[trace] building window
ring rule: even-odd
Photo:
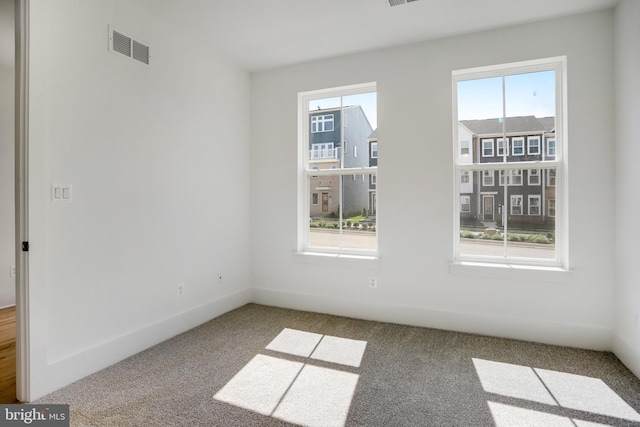
[[[515,156],[519,156],[524,155],[524,139],[523,137],[520,137],[516,138],[512,138],[512,155]]]
[[[547,185],[551,187],[555,187],[556,185],[556,170],[554,169],[548,169],[547,172]]]
[[[324,160],[337,159],[337,151],[334,147],[333,141],[328,143],[313,143],[309,152],[309,160]]]
[[[377,212],[375,192],[377,166],[370,166],[370,158],[377,158],[377,143],[369,143],[368,139],[375,129],[377,121],[376,84],[372,83],[303,93],[298,93],[299,158],[301,163],[299,168],[298,203],[298,252],[317,252],[367,254],[377,254]],[[358,146],[362,149],[370,146],[370,157],[358,155]],[[358,234],[347,230],[358,227]],[[349,140],[349,151],[345,142]],[[344,126],[348,120],[349,128]]]
[[[460,198],[460,208],[461,212],[463,212],[467,213],[471,211],[471,200],[470,196],[466,195],[462,195]]]
[[[474,261],[567,267],[568,241],[565,225],[568,221],[565,205],[569,199],[567,188],[562,187],[568,162],[566,155],[566,101],[564,97],[566,90],[566,57],[559,57],[453,71],[452,75],[454,167],[454,200],[461,205],[456,206],[453,233],[453,258],[457,261]],[[543,244],[509,241],[508,234],[542,234],[550,238]],[[478,222],[500,230],[491,240],[475,239]],[[474,140],[471,159],[458,155],[464,147],[461,140]],[[550,95],[544,100],[528,96],[531,86]],[[481,185],[463,185],[461,178],[468,171],[471,183],[481,178]],[[476,201],[462,215],[464,196]],[[488,187],[497,171],[499,184],[490,189],[483,187]],[[503,245],[495,246],[495,240],[501,240]]]
[[[540,203],[541,199],[540,195],[529,195],[528,198],[528,215],[534,216],[538,216],[541,214],[540,207]]]
[[[522,176],[523,170],[500,170],[499,185],[504,187],[505,183],[505,175],[507,178],[507,185],[518,186],[522,186]]]
[[[548,138],[547,141],[547,156],[550,160],[551,159],[555,158],[556,152],[556,139],[554,138]]]
[[[511,195],[510,200],[510,214],[513,215],[522,215],[522,195]]]
[[[494,177],[495,175],[493,170],[484,170],[482,176],[482,185],[485,186],[494,186]]]
[[[378,157],[378,143],[376,142],[372,142],[371,145],[371,158],[373,159],[377,159]]]
[[[460,155],[464,156],[468,156],[470,154],[470,150],[469,141],[467,140],[465,141],[461,141],[460,144]]]
[[[482,157],[493,157],[494,153],[493,139],[483,139],[482,142]]]
[[[461,181],[459,181],[463,184],[471,182],[470,181],[470,171],[462,171],[461,174]]]
[[[500,156],[508,155],[508,142],[506,148],[505,145],[505,140],[504,138],[501,138],[497,139],[497,155]]]
[[[528,143],[527,152],[528,155],[539,155],[540,153],[540,138],[539,136],[536,136],[532,137],[528,137],[527,140]]]
[[[532,186],[536,185],[540,185],[540,169],[532,169],[528,171],[528,185]]]
[[[311,133],[325,132],[329,132],[334,130],[334,114],[329,114],[327,115],[317,115],[311,116]]]

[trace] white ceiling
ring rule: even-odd
[[[160,19],[172,19],[171,24],[219,51],[249,70],[260,70],[313,60],[489,29],[612,7],[618,0],[422,0],[390,8],[387,0],[225,0],[148,0],[148,7]],[[13,63],[12,0],[0,0],[0,63]]]
[[[161,2],[154,0],[154,7],[165,8],[182,28],[191,30],[200,37],[249,70],[267,69],[312,60],[483,30],[612,7],[618,0],[422,0],[390,8],[388,0],[241,0],[165,0]]]

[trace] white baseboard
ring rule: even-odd
[[[468,312],[458,312],[351,298],[326,296],[327,295],[301,293],[254,287],[252,291],[254,303],[293,309],[331,314],[360,319],[386,322],[492,336],[601,351],[611,351],[612,329],[605,328],[542,320]]]
[[[640,349],[635,347],[627,340],[618,334],[616,332],[613,339],[613,352],[626,367],[633,372],[636,377],[640,378]]]
[[[49,361],[47,368],[49,380],[46,387],[37,387],[43,391],[36,396],[30,396],[33,400],[129,357],[208,321],[225,313],[251,302],[251,290],[247,288],[206,303],[202,305],[164,319],[152,324],[142,327],[118,337],[56,360]]]

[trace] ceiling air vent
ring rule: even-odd
[[[130,36],[109,26],[109,50],[112,52],[116,52],[141,62],[148,65],[150,58],[150,49],[148,45],[134,39]]]
[[[417,1],[419,0],[388,0],[389,3],[391,7],[395,6],[410,3]]]

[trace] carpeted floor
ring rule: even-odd
[[[613,354],[363,320],[249,304],[44,397],[35,403],[69,403],[71,407],[71,424],[75,426],[323,426],[425,426],[506,427],[529,426],[554,427],[640,426],[640,382]]]

